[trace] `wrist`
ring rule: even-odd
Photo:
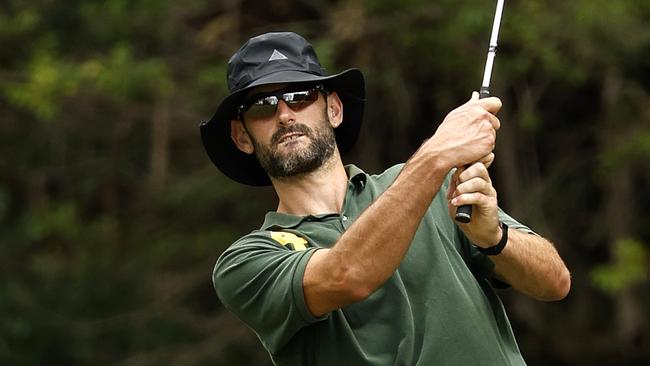
[[[501,253],[506,245],[508,241],[508,227],[504,222],[499,222],[499,226],[501,233],[500,239],[495,245],[488,247],[483,247],[475,246],[478,251],[486,255],[491,256],[497,255]]]
[[[412,176],[414,172],[415,175],[420,177],[419,181],[435,182],[439,181],[441,183],[453,167],[443,155],[441,151],[432,143],[433,139],[429,139],[423,143],[423,144],[406,163],[406,164],[401,173],[412,172],[406,175]],[[402,174],[399,175],[398,180],[400,179]],[[439,186],[435,188],[436,193]],[[434,188],[435,184],[430,186]]]
[[[445,154],[444,151],[437,148],[438,147],[435,143],[432,138],[427,141],[428,144],[430,144],[435,147],[428,152],[427,157],[434,169],[435,170],[445,175],[452,169],[456,167],[451,161],[448,157],[448,154]]]

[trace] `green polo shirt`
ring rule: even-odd
[[[261,228],[236,241],[218,258],[213,275],[213,282],[220,301],[256,333],[276,365],[376,365],[525,365],[502,304],[491,286],[491,275],[494,265],[488,258],[476,250],[448,216],[445,194],[449,181],[449,177],[432,202],[417,231],[405,258],[389,280],[366,299],[331,312],[322,317],[313,317],[306,306],[302,284],[305,267],[311,255],[319,248],[330,248],[363,211],[389,187],[403,166],[398,164],[379,175],[368,175],[355,166],[346,166],[349,182],[342,212],[301,217],[273,212],[268,212]],[[501,211],[500,219],[514,229],[530,230]]]

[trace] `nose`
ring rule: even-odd
[[[294,112],[288,105],[284,100],[280,100],[277,106],[276,115],[280,124],[287,125],[291,124],[295,122],[295,116]]]

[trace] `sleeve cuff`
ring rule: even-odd
[[[305,301],[303,282],[306,266],[313,253],[319,248],[311,248],[304,251],[294,271],[292,278],[292,289],[293,301],[303,320],[308,324],[323,320],[327,318],[330,314],[326,314],[320,317],[314,317],[309,310]]]

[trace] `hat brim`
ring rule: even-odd
[[[222,101],[211,119],[201,124],[200,128],[202,141],[208,155],[215,166],[228,177],[240,183],[255,186],[266,186],[271,185],[270,179],[257,160],[254,154],[247,154],[240,151],[232,141],[230,135],[230,121],[235,117],[234,111],[247,91],[258,86],[279,83],[312,82],[321,81],[328,90],[337,92],[343,104],[343,121],[335,130],[337,145],[342,153],[349,151],[356,141],[361,126],[365,101],[365,83],[362,73],[357,69],[349,69],[338,74],[327,76],[322,76],[296,71],[283,71],[270,74],[258,79],[249,85],[232,93]]]

